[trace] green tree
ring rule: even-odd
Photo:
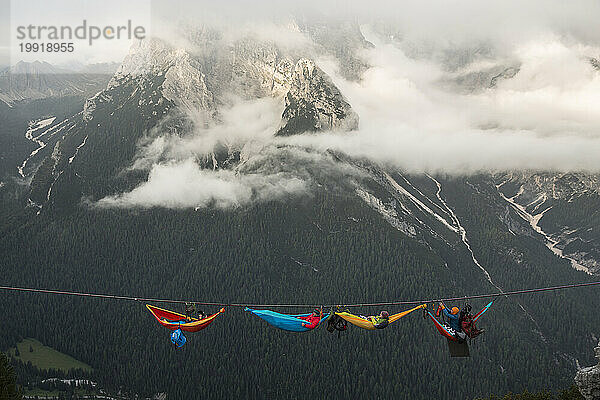
[[[492,396],[488,400],[585,400],[575,385],[572,385],[569,389],[560,391],[556,395],[549,391],[544,391],[537,393],[531,393],[526,390],[525,392],[518,394],[510,393],[502,397]]]
[[[0,353],[0,399],[13,400],[22,399],[22,396],[15,382],[15,376],[12,368],[9,363],[8,357],[4,353]]]

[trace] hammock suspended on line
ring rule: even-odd
[[[481,310],[473,317],[473,322],[475,322],[490,308],[493,303],[493,301],[491,301]]]
[[[224,308],[221,308],[218,312],[203,319],[192,318],[188,319],[185,315],[146,304],[147,308],[161,325],[171,330],[181,329],[182,331],[193,332],[199,331],[207,327],[220,314],[224,312]]]
[[[311,315],[310,313],[304,314],[291,315],[278,313],[270,310],[257,310],[246,307],[245,310],[261,318],[271,325],[280,329],[293,332],[305,332],[313,329],[306,327],[307,321],[300,318],[301,317],[306,317]],[[317,326],[330,315],[327,313],[322,315]]]
[[[335,313],[345,320],[358,327],[369,330],[373,330],[377,329],[373,323],[369,320],[365,319],[353,314],[346,312],[339,313]],[[390,324],[395,321],[411,313],[411,312],[427,307],[423,304],[408,310],[389,316],[389,322]]]
[[[463,339],[459,337],[457,332],[449,326],[440,322],[428,309],[427,313],[436,328],[440,334],[448,339],[448,340],[456,342],[463,340]],[[475,322],[490,308],[494,301],[490,302],[481,310],[475,315],[473,317],[473,322]]]

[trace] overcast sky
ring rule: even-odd
[[[41,60],[56,64],[76,62],[88,63],[107,62],[120,62],[127,53],[133,41],[125,39],[117,40],[98,40],[90,46],[87,40],[64,40],[64,42],[74,42],[75,51],[71,53],[33,53],[21,52],[20,43],[35,42],[30,40],[17,40],[17,27],[22,26],[69,26],[73,29],[81,25],[84,19],[88,25],[95,25],[100,27],[126,25],[130,19],[134,26],[141,25],[150,33],[151,27],[152,8],[150,0],[130,0],[126,1],[112,0],[53,0],[49,1],[39,0],[0,0],[1,9],[0,16],[0,22],[3,27],[0,46],[3,50],[1,64],[14,64],[20,60],[27,61]]]
[[[600,2],[589,0],[570,2],[555,0],[533,0],[523,1],[511,0],[484,2],[475,0],[461,1],[432,0],[424,2],[416,0],[396,1],[327,1],[305,0],[301,2],[268,0],[191,1],[187,0],[160,1],[142,0],[51,0],[1,0],[0,22],[2,27],[0,49],[4,51],[0,63],[6,64],[11,53],[13,63],[17,59],[32,59],[30,55],[20,53],[16,36],[16,27],[22,25],[68,25],[76,27],[85,19],[98,26],[124,24],[130,19],[151,33],[153,24],[158,32],[164,31],[166,25],[177,25],[183,20],[195,23],[219,23],[235,25],[251,23],[281,22],[292,14],[312,18],[327,18],[355,20],[365,24],[375,19],[384,20],[396,26],[408,39],[429,42],[439,46],[481,41],[491,41],[498,45],[510,46],[550,31],[583,43],[592,44],[600,42],[600,31],[597,27],[597,17],[600,13]],[[68,62],[74,59],[85,62],[121,61],[131,43],[126,40],[100,40],[92,46],[78,42],[74,54],[36,56],[55,62]],[[7,54],[7,48],[13,51]]]

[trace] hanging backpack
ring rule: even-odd
[[[332,311],[328,319],[326,328],[328,332],[332,333],[336,331],[341,332],[347,330],[347,324],[346,320],[335,314],[336,310],[332,309]],[[341,307],[337,307],[337,313],[342,311]]]
[[[186,339],[181,330],[182,329],[178,329],[174,331],[170,334],[171,341],[177,348],[181,348],[186,342]]]
[[[462,322],[462,328],[465,333],[469,338],[473,338],[479,335],[480,333],[476,326],[475,327],[475,323],[473,320],[473,315],[469,313],[464,318]]]

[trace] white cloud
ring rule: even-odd
[[[442,172],[456,174],[466,174],[492,170],[521,169],[600,172],[600,75],[591,66],[586,55],[599,50],[588,46],[567,44],[557,36],[543,36],[514,48],[511,58],[518,61],[521,70],[514,78],[500,81],[495,87],[473,94],[461,94],[441,90],[439,81],[447,73],[442,66],[428,59],[410,59],[399,48],[370,38],[377,46],[366,54],[372,67],[366,71],[361,82],[348,82],[341,77],[330,62],[319,63],[333,78],[360,116],[360,130],[350,134],[328,133],[287,138],[286,143],[323,149],[332,148],[355,156],[389,164],[414,172]]]
[[[600,3],[594,0],[582,0],[575,2],[567,2],[560,0],[530,0],[525,2],[518,0],[487,1],[469,0],[450,1],[444,0],[432,0],[425,2],[418,0],[379,0],[366,2],[357,0],[305,0],[301,2],[284,2],[273,0],[258,0],[250,2],[239,0],[220,2],[205,0],[191,2],[184,0],[176,0],[168,2],[154,2],[153,15],[167,23],[184,20],[192,20],[199,24],[211,24],[219,26],[232,26],[252,24],[262,25],[289,20],[291,15],[307,21],[317,18],[321,20],[344,20],[368,23],[375,20],[385,22],[410,42],[425,42],[439,46],[453,46],[471,43],[489,42],[502,43],[509,46],[528,40],[542,33],[554,32],[566,35],[588,43],[600,42],[600,32],[597,28],[597,17],[600,13]]]
[[[147,181],[130,191],[122,194],[106,197],[97,202],[98,207],[138,207],[143,208],[162,207],[178,209],[183,208],[213,206],[219,208],[228,208],[240,206],[255,201],[271,200],[306,192],[306,183],[299,178],[287,176],[283,174],[271,174],[267,175],[253,174],[238,175],[232,171],[226,170],[213,171],[201,168],[192,158],[181,161],[173,161],[154,165],[151,170]]]
[[[329,160],[324,152],[331,149],[414,172],[461,174],[515,169],[600,172],[600,74],[589,64],[589,57],[600,55],[593,38],[600,39],[590,12],[600,6],[586,2],[568,7],[556,1],[525,3],[510,0],[492,4],[468,1],[450,3],[434,0],[426,7],[419,2],[382,2],[377,17],[396,21],[403,39],[392,44],[374,32],[381,32],[380,27],[363,32],[376,46],[362,54],[369,65],[360,82],[346,81],[338,72],[337,60],[323,59],[317,63],[328,73],[360,117],[360,130],[348,133],[326,132],[281,138],[273,136],[280,122],[283,103],[281,99],[266,98],[250,100],[225,99],[228,105],[220,107],[220,124],[206,123],[202,114],[190,115],[196,127],[192,133],[181,136],[161,131],[144,145],[132,168],[150,170],[148,180],[129,192],[102,199],[98,205],[116,207],[233,207],[258,201],[307,192],[322,174],[333,174],[338,181],[357,172],[351,168],[344,169]],[[262,2],[254,9],[243,8],[249,15],[233,15],[225,38],[251,36],[263,40],[273,39],[295,48],[307,45],[306,38],[284,24],[269,22],[270,14],[259,14],[270,2]],[[493,88],[483,88],[468,94],[455,92],[440,83],[468,73],[477,73],[495,67],[516,67],[520,71],[511,79],[499,79]],[[230,145],[241,149],[241,164],[232,171],[202,169],[196,161],[213,151],[218,144]],[[483,43],[489,49],[474,57],[467,56],[451,70],[443,56],[449,49],[459,54]],[[363,20],[373,16],[359,3],[352,2],[340,12],[340,18],[360,14]],[[289,10],[281,9],[276,12],[285,16]],[[326,3],[322,12],[332,11]],[[218,12],[219,6],[213,6],[211,12]]]
[[[191,154],[205,154],[211,152],[218,143],[237,145],[243,145],[249,142],[264,142],[269,140],[274,134],[280,122],[280,117],[283,111],[283,104],[280,99],[266,97],[257,99],[243,100],[236,98],[231,99],[232,103],[222,108],[220,114],[221,123],[207,128],[203,128],[204,120],[202,114],[191,114],[190,117],[195,123],[196,128],[193,135],[181,138],[175,138],[169,150],[169,156],[177,158]]]
[[[247,145],[251,147],[261,147],[268,143],[273,136],[278,126],[283,108],[282,102],[271,97],[247,100],[232,97],[230,104],[222,107],[220,113],[220,122],[206,121],[203,113],[186,110],[188,118],[193,122],[194,127],[193,131],[182,136],[178,133],[169,133],[162,124],[155,130],[154,137],[146,138],[131,169],[137,169],[146,170],[159,161],[170,160],[180,161],[192,157],[209,154],[214,151],[216,145],[235,146],[241,148]]]
[[[248,204],[256,201],[273,200],[308,192],[310,174],[280,164],[265,168],[266,159],[280,151],[270,145],[281,116],[281,102],[271,98],[249,100],[233,99],[230,105],[222,109],[220,123],[205,128],[205,120],[199,115],[188,115],[195,123],[193,131],[183,136],[160,130],[154,139],[147,139],[130,169],[149,170],[148,179],[129,192],[106,197],[96,203],[101,207],[138,207],[145,208],[156,207],[177,208],[206,207],[229,208]],[[241,148],[244,162],[235,170],[212,170],[201,167],[196,160],[202,158],[213,152],[218,143]],[[289,157],[309,157],[304,152],[296,151]],[[166,128],[161,124],[157,130]]]

